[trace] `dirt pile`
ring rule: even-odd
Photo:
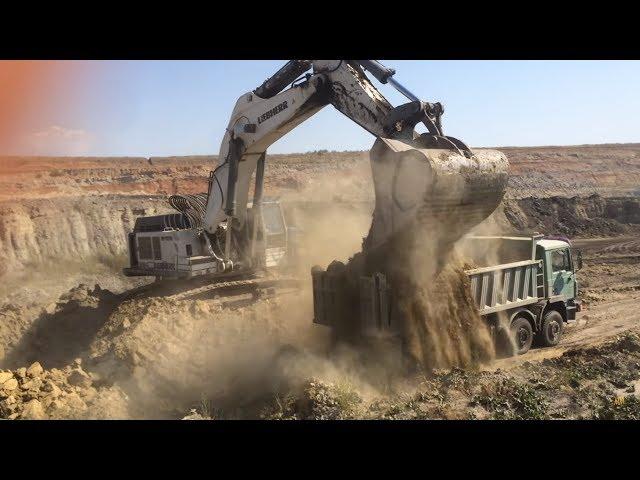
[[[405,307],[415,313],[411,327],[413,357],[436,368],[429,378],[390,378],[359,361],[357,354],[347,349],[327,359],[328,332],[311,325],[311,292],[264,302],[243,301],[225,305],[212,297],[175,302],[155,297],[122,302],[115,292],[126,288],[119,270],[126,262],[126,236],[137,216],[166,212],[166,194],[202,191],[215,159],[39,159],[0,164],[0,237],[0,297],[0,418],[183,418],[206,418],[637,418],[639,400],[637,338],[619,339],[606,348],[580,349],[561,358],[528,364],[509,370],[482,372],[481,360],[492,355],[481,332],[469,340],[462,331],[475,329],[478,321],[465,310],[468,301],[458,266],[443,270],[442,277],[411,296]],[[618,146],[505,149],[512,166],[509,196],[493,217],[504,230],[537,230],[549,234],[595,236],[623,233],[634,235],[638,217],[637,191],[640,146]],[[304,276],[312,264],[347,258],[359,248],[369,226],[373,200],[369,160],[364,152],[317,152],[313,154],[268,157],[266,192],[293,204],[305,219],[305,243],[312,248],[305,258]],[[633,238],[604,259],[586,257],[581,281],[596,306],[623,297],[625,319],[637,311],[637,240]],[[602,321],[594,326],[598,338],[618,330],[614,311],[587,314],[585,322]],[[619,286],[622,272],[626,289],[610,293]],[[440,323],[446,317],[454,320],[445,326]]]
[[[206,192],[208,175],[218,162],[215,156],[191,157],[134,158],[130,157],[0,157],[0,276],[18,269],[27,269],[53,260],[86,264],[116,258],[121,265],[126,262],[126,233],[130,231],[137,216],[168,212],[166,197],[172,194]],[[539,228],[538,219],[529,221],[527,215],[537,213],[526,205],[554,195],[587,197],[595,193],[605,197],[631,196],[638,193],[640,178],[640,144],[559,147],[504,148],[511,165],[507,202],[498,225],[507,228]],[[288,201],[292,198],[315,202],[374,202],[371,172],[367,152],[335,152],[319,151],[304,154],[270,155],[267,161],[265,192]],[[614,223],[593,223],[573,228],[568,221],[566,231],[585,232],[592,227],[613,231],[620,228]],[[547,231],[554,222],[541,220]]]
[[[485,234],[497,234],[501,232],[514,233],[527,233],[538,232],[550,235],[562,235],[570,237],[602,237],[614,235],[637,233],[640,229],[640,197],[607,197],[593,194],[585,197],[574,196],[566,197],[540,197],[506,198],[493,214],[482,226]]]
[[[187,157],[145,158],[141,157],[0,157],[0,200],[94,196],[103,195],[169,195],[175,193],[193,193],[206,189],[208,172],[215,167],[215,158],[205,156]]]
[[[322,346],[324,333],[312,329],[309,310],[311,302],[308,292],[255,303],[248,299],[225,305],[223,301],[211,299],[177,301],[163,298],[150,298],[127,301],[121,304],[97,333],[91,345],[87,368],[103,378],[122,386],[131,397],[134,416],[146,418],[174,418],[181,413],[189,410],[203,396],[211,401],[218,409],[241,411],[267,392],[271,392],[274,372],[271,366],[280,349],[287,344]]]
[[[311,378],[298,386],[297,391],[288,392],[281,398],[277,397],[277,401],[273,404],[267,405],[261,414],[261,418],[272,420],[342,420],[352,418],[358,418],[363,401],[361,396],[350,383],[334,383],[321,380],[317,378]]]
[[[3,330],[8,331],[5,335],[5,356],[0,365],[13,367],[23,364],[38,361],[48,367],[62,367],[84,354],[99,328],[104,324],[112,310],[119,303],[119,296],[96,285],[93,289],[86,285],[82,284],[64,294],[55,302],[48,304],[30,324],[24,326],[20,308],[5,306],[2,312]],[[18,341],[15,338],[17,331],[21,333]]]
[[[195,193],[206,190],[208,174],[217,165],[217,155],[207,156],[157,157],[0,157],[0,200],[71,196],[122,195],[170,195],[176,193]],[[510,198],[587,195],[595,193],[605,196],[620,196],[637,194],[640,181],[640,144],[531,147],[499,147],[509,158],[511,166],[508,194]],[[273,192],[306,186],[315,178],[327,174],[337,178],[336,174],[359,177],[368,180],[368,152],[356,151],[351,152],[317,151],[301,154],[269,155],[267,159],[266,192]]]
[[[0,156],[0,201],[22,199],[75,197],[115,195],[119,196],[170,195],[178,193],[196,193],[207,190],[209,172],[215,169],[218,162],[216,155],[207,156],[155,157],[15,157]],[[265,188],[267,192],[301,188],[309,184],[312,178],[340,171],[350,176],[362,165],[368,166],[368,152],[312,152],[304,154],[269,155]]]
[[[514,198],[560,196],[571,197],[578,195],[585,197],[595,193],[604,196],[623,196],[636,195],[640,192],[638,188],[640,184],[640,144],[615,144],[535,147],[502,147],[498,148],[508,156],[511,167],[507,198]]]
[[[45,370],[37,361],[27,367],[23,367],[12,370],[0,370],[0,418],[37,420],[52,418],[60,419],[117,418],[126,418],[128,414],[126,408],[127,397],[122,391],[114,387],[107,388],[96,385],[91,375],[83,370],[81,360],[77,359],[72,364],[60,369]]]

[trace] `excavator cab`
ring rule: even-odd
[[[284,215],[282,211],[281,206],[277,201],[265,201],[262,206],[262,212],[264,224],[265,248],[265,267],[273,267],[278,265],[286,255],[288,246],[287,227]]]
[[[280,203],[277,199],[267,199],[261,201],[259,207],[253,208],[252,204],[249,204],[247,225],[256,225],[257,230],[256,235],[256,241],[254,249],[254,256],[257,260],[258,264],[267,269],[286,265],[289,261],[289,255],[293,248],[290,232],[293,228],[288,225],[283,209]],[[253,218],[257,213],[259,216],[255,224]]]

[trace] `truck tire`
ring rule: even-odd
[[[555,310],[549,310],[544,316],[541,329],[536,336],[536,343],[543,347],[547,347],[556,346],[560,341],[563,330],[564,322],[561,314]]]
[[[513,341],[515,350],[514,355],[522,355],[528,352],[531,347],[533,340],[533,330],[531,324],[528,319],[522,316],[517,316],[512,322],[510,328],[511,337]]]

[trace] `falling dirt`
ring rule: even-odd
[[[407,321],[404,334],[407,345],[407,352],[418,364],[427,369],[449,368],[453,367],[472,368],[490,361],[495,355],[493,344],[487,325],[480,316],[469,292],[469,281],[461,261],[455,257],[450,259],[442,271],[427,282],[419,283],[403,288],[398,301],[400,310],[406,315]]]

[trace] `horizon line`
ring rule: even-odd
[[[218,153],[171,154],[139,155],[134,154],[130,154],[68,155],[48,154],[44,155],[36,154],[8,154],[0,153],[0,158],[14,157],[29,158],[143,158],[147,159],[158,158],[187,157],[217,157]],[[502,149],[535,148],[576,148],[593,147],[616,146],[640,146],[640,141],[638,142],[610,142],[600,143],[541,145],[515,145],[493,146],[471,146],[472,149],[494,149],[498,150]],[[320,152],[325,153],[364,153],[368,150],[349,150],[317,149],[313,150],[290,152],[285,152],[266,154],[271,156],[280,155],[306,155]]]

